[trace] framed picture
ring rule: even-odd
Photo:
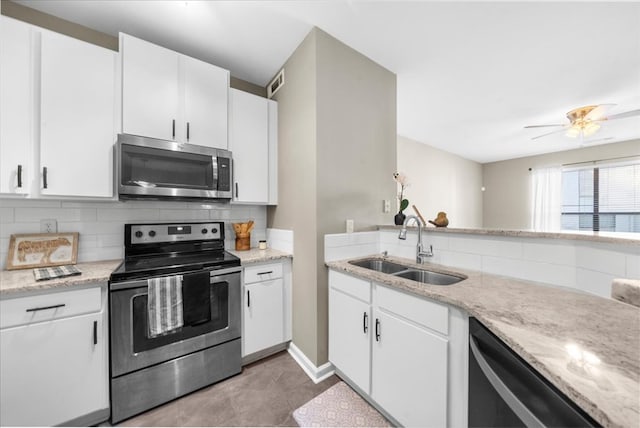
[[[71,232],[69,233],[11,234],[7,259],[6,269],[11,270],[76,264],[77,260],[77,256],[79,232]]]

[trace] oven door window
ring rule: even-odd
[[[148,187],[201,189],[206,190],[215,190],[213,171],[213,163],[214,159],[212,156],[174,151],[147,147],[141,147],[123,144],[121,159],[121,185]]]
[[[204,334],[226,329],[229,323],[228,303],[229,283],[225,281],[210,284],[209,293],[210,319],[197,324],[184,326],[165,335],[151,338],[149,332],[148,319],[147,294],[136,295],[133,299],[132,312],[133,330],[133,349],[134,353],[143,352]],[[186,318],[189,315],[183,314]]]

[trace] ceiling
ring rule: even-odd
[[[18,0],[16,2],[115,36],[121,31],[229,69],[233,76],[264,86],[275,74],[314,25],[318,27],[397,74],[398,100],[398,134],[482,163],[577,148],[580,143],[561,134],[532,141],[532,137],[543,134],[548,129],[522,129],[525,125],[567,122],[564,114],[573,108],[590,104],[615,103],[612,114],[640,108],[640,2],[459,2],[334,0],[330,1],[224,1]],[[608,143],[640,138],[640,116],[606,123],[593,138],[609,138]]]

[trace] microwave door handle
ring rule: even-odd
[[[213,158],[212,166],[213,170],[213,189],[216,190],[218,189],[218,173],[219,175],[218,168],[218,159],[215,155]]]

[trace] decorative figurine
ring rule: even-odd
[[[449,221],[446,216],[446,212],[438,212],[437,216],[435,220],[429,220],[429,222],[437,227],[446,227],[449,223]]]

